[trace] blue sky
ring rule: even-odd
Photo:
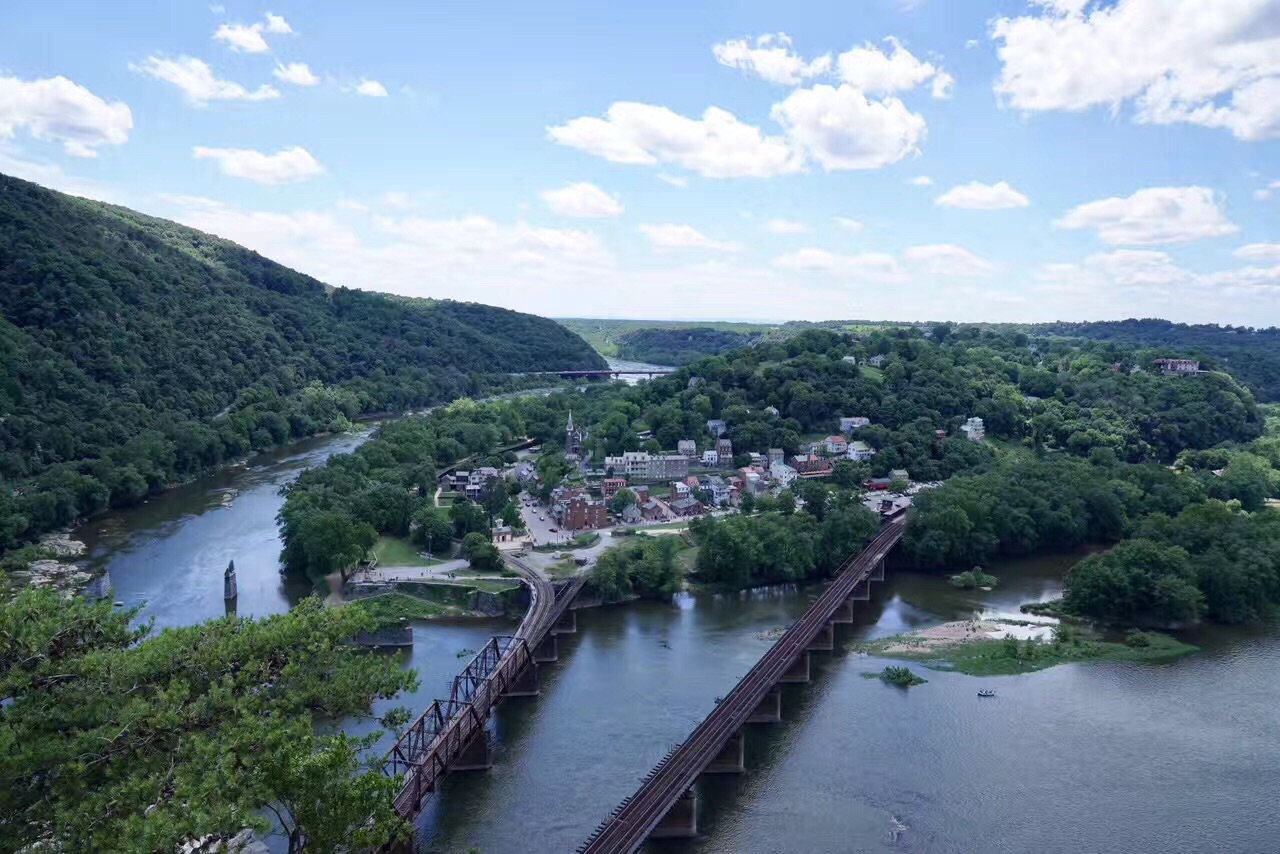
[[[0,172],[172,218],[220,234],[334,284],[422,296],[475,300],[555,316],[785,320],[845,318],[1035,320],[1162,316],[1190,322],[1280,324],[1280,0],[1185,0],[1083,0],[601,3],[227,2],[8,3],[0,36]]]

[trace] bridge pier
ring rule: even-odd
[[[479,728],[454,762],[450,764],[448,771],[484,771],[490,769],[493,765],[488,732],[487,728]]]
[[[558,661],[558,643],[557,638],[553,633],[548,633],[543,640],[536,648],[533,653],[533,661],[538,664],[549,663],[553,663]]]
[[[782,721],[781,690],[779,686],[774,686],[769,690],[753,712],[747,719],[747,723],[776,723]]]
[[[566,609],[560,618],[552,628],[549,634],[553,636],[564,634],[572,634],[576,633],[576,611],[572,609]]]
[[[697,836],[697,797],[694,789],[689,789],[674,803],[663,818],[650,834],[650,838],[691,838]]]
[[[512,682],[503,692],[503,697],[535,697],[539,695],[540,691],[536,664],[530,662],[520,671]]]
[[[810,682],[810,655],[807,650],[798,656],[791,666],[783,675],[780,681],[781,684],[802,684]]]
[[[742,728],[732,734],[722,749],[703,771],[704,774],[745,773],[745,738]]]
[[[881,558],[876,564],[869,576],[870,580],[880,582],[884,580],[885,576],[885,559]]]
[[[861,581],[855,586],[850,596],[850,601],[870,601],[870,578]]]
[[[832,651],[834,648],[834,622],[828,622],[821,628],[806,648],[806,652],[815,651]]]
[[[832,624],[849,624],[853,622],[853,608],[851,602],[847,600],[837,606],[831,620]]]

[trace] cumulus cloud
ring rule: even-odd
[[[927,187],[932,186],[934,182],[932,178],[926,175],[921,175],[910,179],[909,183],[914,186],[919,187]]]
[[[935,199],[935,205],[946,207],[985,210],[993,210],[1028,207],[1029,199],[1006,182],[1002,181],[991,185],[984,184],[975,181],[953,187],[945,193]]]
[[[835,63],[841,80],[859,90],[873,94],[895,94],[913,89],[933,79],[932,94],[937,98],[949,97],[955,78],[928,62],[920,61],[893,36],[885,39],[890,48],[888,54],[869,43],[840,54]]]
[[[142,63],[130,66],[132,70],[155,78],[178,88],[190,103],[196,106],[203,106],[212,101],[260,101],[280,98],[280,92],[270,85],[263,85],[252,91],[237,83],[217,78],[208,64],[198,59],[187,56],[170,59],[152,56]]]
[[[917,265],[927,273],[939,276],[966,277],[974,277],[990,275],[999,271],[999,266],[959,246],[951,244],[936,244],[911,247],[903,252],[903,256],[907,261]]]
[[[910,112],[899,98],[870,99],[860,90],[848,84],[838,86],[821,85],[794,91],[782,102],[772,107],[771,116],[783,126],[795,146],[809,155],[827,171],[878,169],[917,153],[926,133],[926,123],[921,115]]]
[[[739,121],[732,113],[715,107],[708,108],[699,120],[688,118],[663,107],[631,102],[617,102],[609,108],[604,118],[581,117],[547,129],[552,140],[616,163],[633,164],[671,163],[712,178],[763,177],[796,172],[803,168],[803,161],[782,137],[766,136],[757,128]]]
[[[623,207],[618,199],[590,182],[580,182],[555,190],[544,191],[540,196],[552,212],[564,216],[587,218],[604,218],[617,217],[623,213]]]
[[[1254,243],[1240,246],[1232,253],[1234,257],[1252,261],[1273,261],[1280,262],[1280,244],[1274,243]]]
[[[1243,141],[1280,137],[1280,0],[1236,0],[1206,4],[1189,0],[1120,0],[1107,4],[1076,0],[1038,0],[1032,14],[997,19],[991,27],[1002,69],[994,89],[1004,103],[1023,111],[1079,111],[1101,106],[1116,110],[1131,103],[1137,122],[1155,124],[1187,123],[1225,129]]]
[[[132,127],[132,113],[124,102],[108,102],[82,86],[62,76],[24,81],[16,77],[0,76],[0,139],[12,139],[19,129],[24,129],[34,139],[59,144],[68,155],[86,158],[96,157],[97,148],[103,145],[121,145],[127,141]]]
[[[1280,190],[1280,179],[1272,182],[1259,189],[1254,191],[1253,195],[1255,200],[1262,201],[1269,200],[1273,194]]]
[[[744,247],[735,242],[715,240],[707,236],[693,227],[685,224],[655,224],[653,225],[640,225],[639,230],[647,238],[654,249],[660,251],[666,251],[678,249],[703,249],[727,252],[738,252]]]
[[[738,69],[772,83],[791,86],[796,85],[808,79],[824,75],[830,72],[833,63],[829,54],[807,62],[791,50],[792,40],[784,33],[762,35],[756,38],[753,45],[750,39],[730,40],[713,46],[713,54],[720,64]]]
[[[296,62],[277,66],[273,73],[275,77],[286,83],[294,85],[307,87],[314,86],[320,83],[320,78],[314,74],[306,63]]]
[[[855,219],[842,216],[835,216],[832,221],[841,229],[847,232],[854,233],[859,233],[864,230],[864,223]]]
[[[1193,278],[1192,274],[1178,266],[1166,252],[1148,250],[1117,250],[1112,252],[1090,255],[1085,263],[1107,276],[1116,283],[1123,286],[1165,286],[1188,282]]]
[[[808,247],[776,257],[772,262],[776,268],[797,273],[820,273],[841,279],[885,283],[905,280],[904,272],[894,256],[883,253],[863,253],[848,255],[836,254],[816,247]]]
[[[657,178],[665,183],[678,188],[686,188],[688,185],[688,179],[681,176],[675,176],[664,173],[658,173]]]
[[[233,177],[243,178],[264,185],[277,185],[308,180],[324,173],[323,166],[305,149],[299,146],[282,149],[271,155],[249,149],[214,148],[197,146],[193,150],[193,156],[197,159],[210,159],[217,162],[223,174]]]
[[[270,52],[270,47],[263,35],[264,32],[276,35],[285,35],[294,32],[284,17],[267,13],[263,22],[248,25],[242,24],[221,24],[213,35],[213,40],[225,43],[232,51],[254,54]]]
[[[1146,188],[1124,198],[1113,197],[1080,205],[1070,210],[1053,224],[1062,229],[1094,229],[1100,239],[1106,244],[1144,246],[1184,243],[1204,238],[1228,235],[1238,231],[1238,227],[1228,221],[1212,191],[1204,186]]]
[[[769,233],[776,235],[796,235],[809,233],[812,229],[805,223],[793,220],[777,218],[769,220],[762,224],[761,229]]]
[[[354,92],[359,95],[367,97],[388,97],[388,92],[384,85],[376,80],[364,79],[354,87]]]

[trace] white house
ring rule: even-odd
[[[697,455],[696,441],[691,439],[683,439],[678,441],[677,446],[677,453],[692,457]]]
[[[773,462],[770,466],[769,471],[771,478],[782,488],[788,488],[797,476],[797,471],[792,467],[782,462]]]
[[[869,460],[876,454],[876,450],[863,441],[857,440],[850,443],[847,454],[848,458],[854,461],[861,462]]]
[[[871,357],[867,360],[870,365],[879,368],[887,361],[887,356],[880,354],[878,354]]]
[[[854,430],[863,427],[868,426],[872,423],[868,417],[840,417],[840,431],[843,433],[850,433]]]
[[[848,449],[848,441],[841,435],[831,435],[825,441],[825,447],[828,454],[837,455],[844,454]]]
[[[714,450],[705,450],[701,456],[702,465],[709,467],[718,467],[720,462],[720,456],[718,451]]]
[[[709,434],[717,438],[726,432],[727,428],[726,421],[719,419],[710,419],[706,421],[706,428]]]
[[[984,440],[985,436],[985,426],[982,418],[975,416],[969,418],[961,428],[969,440],[975,442],[980,442]]]

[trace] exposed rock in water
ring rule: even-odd
[[[39,544],[53,552],[59,558],[76,558],[81,556],[85,553],[87,548],[85,543],[72,539],[69,531],[62,531],[46,534],[40,538]]]
[[[93,601],[99,600],[107,597],[111,587],[111,581],[109,573],[105,572],[91,581],[81,589],[80,595],[86,599]]]
[[[29,565],[27,570],[12,573],[15,578],[25,580],[29,586],[39,588],[52,588],[60,591],[70,597],[76,589],[90,581],[92,577],[90,573],[76,565],[61,562],[57,560],[38,560]]]

